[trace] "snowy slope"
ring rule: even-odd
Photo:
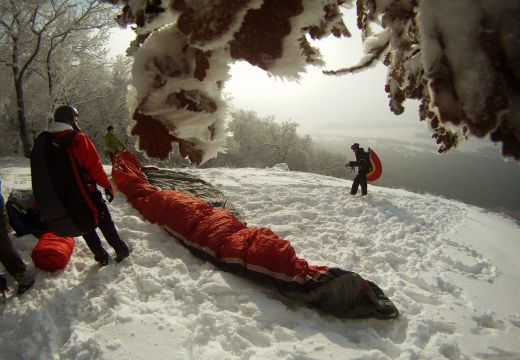
[[[188,170],[218,186],[245,216],[249,225],[266,226],[292,242],[299,256],[314,264],[334,265],[357,272],[380,285],[401,311],[401,317],[396,321],[362,320],[341,320],[287,300],[275,290],[219,270],[193,256],[159,227],[145,222],[120,194],[109,207],[121,234],[135,249],[131,257],[120,264],[98,268],[82,239],[78,240],[72,260],[66,270],[52,274],[38,271],[35,288],[21,297],[12,297],[0,306],[0,359],[282,359],[520,359],[520,268],[517,258],[520,253],[520,226],[511,220],[475,207],[433,196],[370,186],[368,198],[348,196],[350,181],[310,174],[272,169],[218,169]],[[30,188],[29,164],[25,159],[2,158],[0,164],[4,196],[13,188]],[[36,240],[32,235],[12,239],[28,261]]]

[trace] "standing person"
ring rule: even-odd
[[[113,201],[114,191],[104,170],[98,153],[93,143],[88,136],[81,131],[77,124],[79,114],[74,107],[67,105],[57,108],[54,114],[54,122],[49,127],[48,132],[52,134],[55,139],[62,139],[71,136],[70,148],[71,152],[70,161],[74,161],[82,181],[86,184],[86,194],[99,214],[99,220],[97,226],[101,231],[109,245],[116,251],[116,262],[120,262],[128,256],[130,252],[129,248],[125,242],[121,240],[115,226],[106,203],[96,185],[102,187],[109,202]],[[82,236],[101,267],[109,264],[110,256],[103,246],[95,228]],[[33,178],[33,187],[43,185]]]
[[[116,152],[120,151],[125,149],[125,145],[121,142],[117,136],[114,131],[114,127],[111,125],[107,127],[107,132],[104,137],[104,139],[105,149],[109,156],[111,161],[113,160],[113,157]]]
[[[29,270],[19,254],[14,247],[8,235],[8,222],[5,207],[5,201],[1,193],[1,179],[0,182],[0,204],[1,208],[0,221],[0,261],[4,266],[7,272],[14,277],[18,284],[17,294],[22,294],[32,287],[35,281],[34,274]],[[4,293],[7,289],[6,280],[0,275],[0,293]]]
[[[367,175],[371,170],[372,167],[370,162],[369,153],[364,151],[364,149],[360,147],[358,143],[354,143],[351,148],[354,153],[356,157],[356,161],[351,161],[346,165],[351,168],[358,167],[358,172],[353,182],[350,195],[355,195],[357,192],[360,185],[361,187],[362,195],[367,195]]]

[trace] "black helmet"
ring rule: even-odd
[[[353,145],[352,143],[351,149],[354,150],[358,150],[360,146],[359,147],[359,143],[354,143]]]
[[[57,122],[62,122],[67,123],[72,125],[74,122],[74,118],[79,115],[77,109],[72,106],[68,105],[64,105],[57,108],[54,113],[54,121]]]

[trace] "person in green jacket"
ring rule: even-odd
[[[111,125],[107,127],[107,132],[104,137],[105,151],[109,155],[111,162],[113,159],[114,154],[126,148],[124,144],[121,142],[117,136],[114,131],[114,127]]]

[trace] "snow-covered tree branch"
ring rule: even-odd
[[[139,148],[152,157],[166,158],[172,150],[172,142],[179,142],[181,154],[197,164],[215,155],[225,142],[224,123],[228,116],[220,90],[228,75],[229,64],[237,60],[244,60],[276,76],[297,80],[307,65],[323,66],[319,50],[311,46],[306,37],[320,39],[330,35],[345,37],[350,35],[342,19],[341,7],[350,8],[354,0],[238,0],[225,2],[176,0],[133,1],[125,0],[104,0],[123,5],[117,20],[120,25],[134,24],[137,36],[129,52],[134,54],[133,85],[135,89],[133,134],[139,137]],[[503,155],[520,159],[520,44],[520,2],[505,0],[356,0],[358,27],[362,30],[366,53],[359,66],[327,73],[336,75],[362,70],[381,60],[388,68],[388,78],[384,88],[389,95],[391,112],[401,114],[405,99],[417,99],[421,102],[420,119],[429,122],[441,153],[455,147],[460,139],[473,135],[501,142]]]
[[[111,24],[108,18],[113,11],[107,4],[94,0],[82,1],[68,0],[50,1],[21,1],[5,0],[0,3],[0,45],[7,50],[3,52],[2,60],[11,68],[16,101],[19,135],[23,148],[24,155],[29,156],[32,145],[30,121],[27,116],[26,88],[31,74],[42,74],[41,66],[44,62],[48,91],[53,103],[63,102],[66,98],[63,94],[57,94],[58,63],[63,63],[63,58],[71,53],[75,55],[80,52],[70,51],[71,37],[96,31],[100,34],[105,33]],[[65,50],[61,54],[61,59],[54,61],[54,55],[69,45],[69,54]]]
[[[444,152],[456,146],[460,139],[473,135],[480,137],[490,135],[491,141],[502,142],[502,155],[520,159],[520,106],[519,102],[520,60],[520,2],[501,0],[492,1],[446,0],[435,1],[423,0],[388,1],[357,0],[358,24],[365,34],[373,34],[372,25],[380,25],[383,31],[365,39],[365,44],[375,37],[390,38],[390,47],[386,53],[384,63],[388,68],[388,76],[385,88],[390,97],[390,110],[399,115],[403,110],[403,102],[407,99],[417,99],[421,101],[420,118],[427,121],[433,130],[433,136],[440,145],[439,151]]]

